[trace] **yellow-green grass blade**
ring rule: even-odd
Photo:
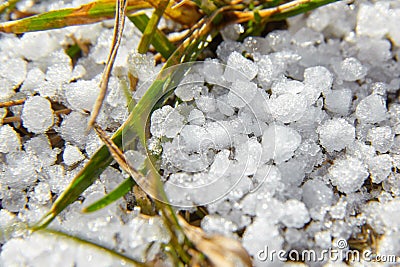
[[[83,212],[93,212],[103,208],[107,206],[122,197],[130,191],[132,187],[136,184],[134,180],[130,177],[129,178],[125,180],[113,190],[105,196],[102,198],[96,201],[87,207],[83,208]]]
[[[2,14],[7,11],[8,12],[13,9],[14,9],[15,5],[21,0],[11,0],[7,1],[4,1],[4,2],[0,4],[0,14]]]
[[[138,53],[143,54],[145,54],[148,50],[157,28],[159,22],[166,8],[169,3],[169,0],[161,0],[158,6],[154,11],[144,31],[141,39],[138,46]]]
[[[160,53],[165,59],[168,59],[176,49],[175,45],[171,43],[162,31],[156,28],[153,33],[154,35],[152,39],[151,37],[151,43],[154,47],[156,51]],[[128,17],[143,34],[146,28],[146,27],[149,23],[150,18],[145,14],[135,14],[133,15]]]
[[[105,20],[114,18],[116,5],[115,0],[98,0],[80,6],[76,8],[68,8],[51,11],[30,17],[14,21],[0,23],[0,32],[11,33],[20,33],[53,29],[66,27],[67,26],[89,24]],[[152,7],[146,0],[128,0],[127,13],[138,10]]]

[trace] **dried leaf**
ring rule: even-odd
[[[194,245],[200,252],[207,256],[208,260],[212,263],[213,266],[235,267],[236,266],[245,266],[252,267],[252,262],[250,257],[239,241],[219,235],[207,235],[201,228],[193,226],[187,223],[183,218],[179,216],[178,219],[183,231],[187,237]]]

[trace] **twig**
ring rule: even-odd
[[[73,110],[67,108],[65,109],[57,110],[53,113],[56,115],[65,114],[67,115],[68,114]]]
[[[21,121],[21,117],[19,116],[14,116],[10,117],[7,117],[2,120],[3,125],[4,124],[16,122],[20,122]],[[71,111],[71,109],[62,109],[54,112],[55,115],[65,114],[69,114]]]
[[[17,105],[19,105],[23,104],[26,100],[25,97],[24,99],[14,100],[12,100],[4,102],[0,102],[0,108],[9,107]]]
[[[4,124],[16,122],[20,122],[21,120],[20,116],[13,116],[11,117],[7,117],[2,120],[3,125]]]
[[[109,79],[111,74],[112,69],[118,50],[122,37],[125,21],[125,15],[127,4],[127,0],[117,0],[117,4],[115,20],[113,38],[111,48],[103,74],[102,79],[100,83],[100,91],[93,108],[88,124],[87,131],[89,131],[93,126],[96,120],[101,108],[107,91]]]

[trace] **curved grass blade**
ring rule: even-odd
[[[119,199],[129,192],[134,185],[136,184],[134,180],[130,177],[129,177],[108,194],[102,198],[96,201],[87,207],[85,207],[82,211],[86,213],[88,213],[96,211],[101,209],[107,206],[115,201]]]
[[[157,29],[155,29],[153,38],[151,40],[151,44],[153,45],[157,52],[158,52],[166,59],[168,59],[176,49],[175,45],[172,44],[161,30]],[[142,33],[146,30],[146,25],[148,25],[150,19],[149,18],[146,14],[136,14],[128,17],[134,24]]]
[[[124,27],[125,23],[125,14],[127,6],[127,0],[117,0],[117,6],[114,27],[112,43],[110,51],[102,77],[100,84],[100,89],[99,94],[94,104],[88,124],[88,131],[92,127],[96,120],[101,108],[107,91],[109,79],[111,74],[112,69],[118,50],[122,37]]]
[[[116,6],[115,0],[98,0],[80,6],[76,8],[69,8],[52,11],[19,20],[2,23],[0,25],[0,32],[11,33],[20,33],[53,29],[62,28],[67,26],[89,24],[105,20],[114,18],[115,14]],[[127,6],[127,13],[152,7],[146,0],[129,0]]]
[[[158,24],[170,1],[168,0],[161,0],[158,6],[154,11],[149,21],[148,22],[138,46],[138,53],[143,54],[145,54],[148,50],[157,28]]]

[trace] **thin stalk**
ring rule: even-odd
[[[122,37],[124,27],[125,23],[125,14],[127,6],[127,0],[117,0],[117,6],[115,18],[114,29],[112,43],[111,48],[103,74],[102,79],[100,83],[100,91],[95,103],[88,123],[88,127],[87,131],[89,131],[92,127],[96,121],[96,120],[101,108],[106,94],[111,73]]]
[[[21,105],[27,100],[24,98],[22,99],[16,100],[12,100],[4,102],[0,102],[0,108],[9,107],[17,105]]]

